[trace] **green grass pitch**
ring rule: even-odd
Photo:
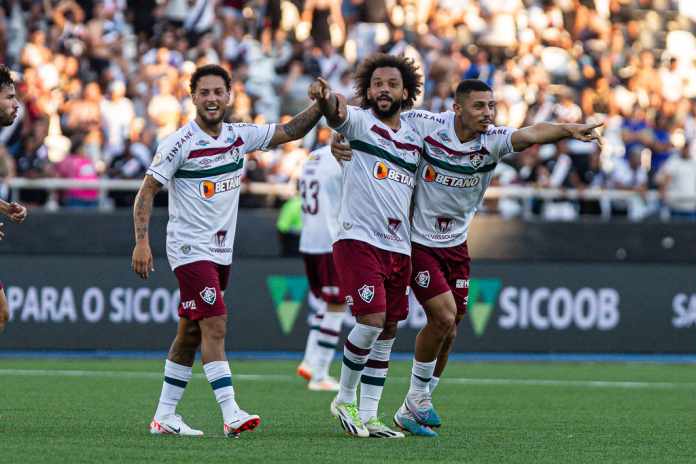
[[[203,377],[199,363],[178,410],[191,425],[206,432],[203,438],[150,436],[147,428],[160,394],[162,362],[147,360],[32,360],[0,358],[0,463],[272,463],[276,462],[327,463],[413,462],[530,463],[696,463],[696,366],[641,364],[554,364],[452,363],[435,394],[435,403],[444,420],[438,439],[411,437],[401,440],[357,439],[344,435],[329,412],[330,393],[310,393],[302,380],[294,376],[295,361],[232,361],[233,380],[241,407],[262,416],[260,428],[235,440],[223,438],[221,415],[210,388]],[[383,417],[389,424],[407,389],[410,362],[393,362],[381,406]]]

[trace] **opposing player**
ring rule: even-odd
[[[340,291],[339,279],[332,256],[332,244],[338,232],[338,216],[341,192],[342,173],[339,164],[331,154],[330,147],[326,146],[311,153],[303,167],[299,184],[302,203],[302,216],[303,224],[299,248],[303,256],[311,293],[324,303],[325,310],[320,313],[318,328],[308,336],[308,365],[298,367],[298,373],[309,374],[309,389],[315,391],[338,391],[338,382],[327,374],[335,352],[345,311],[345,295]]]
[[[222,411],[225,436],[238,437],[241,432],[254,429],[260,422],[259,416],[247,413],[237,405],[225,349],[227,312],[223,299],[223,292],[228,283],[236,224],[241,176],[246,153],[259,149],[264,149],[303,137],[322,117],[316,103],[285,124],[252,125],[223,123],[224,111],[230,100],[230,77],[221,66],[207,65],[197,69],[192,76],[190,86],[193,101],[196,107],[196,117],[161,143],[135,200],[134,211],[135,244],[132,260],[133,270],[145,280],[154,269],[148,231],[154,195],[165,185],[169,184],[169,220],[167,228],[167,257],[179,283],[181,295],[178,332],[171,346],[164,370],[164,381],[159,403],[150,427],[151,433],[199,436],[204,433],[188,426],[176,412],[176,407],[192,374],[191,367],[200,345],[203,369]]]
[[[376,54],[363,61],[357,69],[355,80],[356,95],[361,99],[361,108],[348,106],[345,114],[339,114],[337,98],[322,79],[311,85],[310,94],[318,103],[329,124],[348,139],[355,153],[353,161],[344,165],[338,236],[333,246],[333,254],[343,291],[347,293],[347,301],[357,322],[345,341],[339,393],[331,404],[332,412],[346,432],[354,436],[400,438],[404,435],[387,427],[376,415],[384,385],[398,321],[406,318],[408,310],[407,290],[411,272],[409,212],[423,140],[410,122],[402,116],[402,109],[409,109],[421,91],[422,78],[412,60],[404,57]],[[361,385],[359,412],[356,403],[356,392],[359,381]]]
[[[9,69],[4,65],[0,65],[0,126],[8,126],[13,123],[17,115],[19,108],[19,102],[17,98],[14,83]],[[0,212],[14,222],[19,223],[23,222],[26,218],[27,212],[26,208],[22,205],[16,202],[9,203],[0,199]],[[5,326],[9,320],[9,310],[4,290],[4,285],[0,281],[0,332],[4,331]],[[1,229],[4,224],[0,224],[0,240],[4,238],[4,233]]]
[[[426,313],[428,322],[417,336],[410,387],[403,404],[394,417],[396,424],[416,435],[437,436],[433,428],[441,425],[440,417],[432,406],[431,395],[446,365],[457,327],[467,308],[470,260],[467,245],[468,228],[491,180],[496,163],[505,155],[521,151],[534,144],[555,142],[570,137],[585,141],[599,140],[594,129],[602,124],[563,124],[541,123],[518,130],[493,126],[496,104],[491,87],[479,80],[464,80],[457,86],[453,111],[435,114],[417,110],[406,113],[405,117],[417,127],[425,142],[425,150],[418,172],[412,223],[412,260],[413,270],[411,287]],[[336,153],[341,159],[350,159],[349,146],[334,146]]]

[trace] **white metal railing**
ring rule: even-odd
[[[503,187],[489,187],[486,192],[485,200],[517,200],[522,202],[524,215],[530,213],[531,201],[524,201],[533,199],[548,200],[598,200],[603,207],[603,216],[608,214],[604,211],[612,201],[624,201],[630,204],[638,202],[655,205],[659,202],[659,193],[655,190],[651,190],[644,193],[622,190],[591,188],[579,190],[573,189],[543,188],[531,186],[505,186]],[[99,189],[99,208],[107,210],[113,207],[108,198],[108,192],[115,191],[137,191],[141,184],[141,180],[108,179],[88,180],[82,180],[54,178],[29,179],[25,178],[11,178],[6,183],[11,192],[11,199],[18,198],[18,189],[45,190],[49,192],[49,200],[45,208],[52,210],[58,208],[58,192],[65,189]],[[295,183],[276,184],[252,182],[242,184],[242,192],[282,199],[288,198],[296,193]]]

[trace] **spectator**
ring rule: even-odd
[[[64,178],[76,180],[97,180],[98,178],[96,166],[86,153],[84,145],[80,139],[76,138],[72,143],[75,148],[71,154],[57,166],[57,171],[60,176]],[[83,188],[72,188],[65,191],[63,197],[63,204],[68,207],[73,208],[93,208],[98,205],[99,193],[99,189]]]
[[[685,145],[679,152],[668,159],[661,168],[656,178],[660,191],[660,195],[662,200],[669,210],[670,214],[672,218],[696,221],[696,160],[691,156],[689,147]]]

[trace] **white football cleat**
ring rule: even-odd
[[[238,438],[242,431],[252,431],[259,425],[261,421],[259,416],[250,414],[242,410],[239,410],[236,417],[233,421],[224,423],[224,435],[230,438]]]
[[[150,433],[157,435],[168,435],[191,436],[201,436],[205,435],[202,431],[193,429],[185,423],[180,415],[176,414],[172,414],[160,419],[154,418],[150,424]]]
[[[404,438],[405,434],[402,432],[394,430],[389,427],[385,424],[377,417],[374,417],[365,422],[365,426],[369,432],[369,436],[375,438]]]
[[[331,404],[330,408],[332,415],[338,419],[340,424],[344,431],[350,435],[362,438],[366,438],[369,437],[369,432],[360,419],[356,403],[337,403],[335,397]]]
[[[328,376],[323,379],[316,381],[313,380],[308,383],[308,389],[312,391],[321,391],[336,392],[340,390],[340,385],[338,381],[332,377]]]

